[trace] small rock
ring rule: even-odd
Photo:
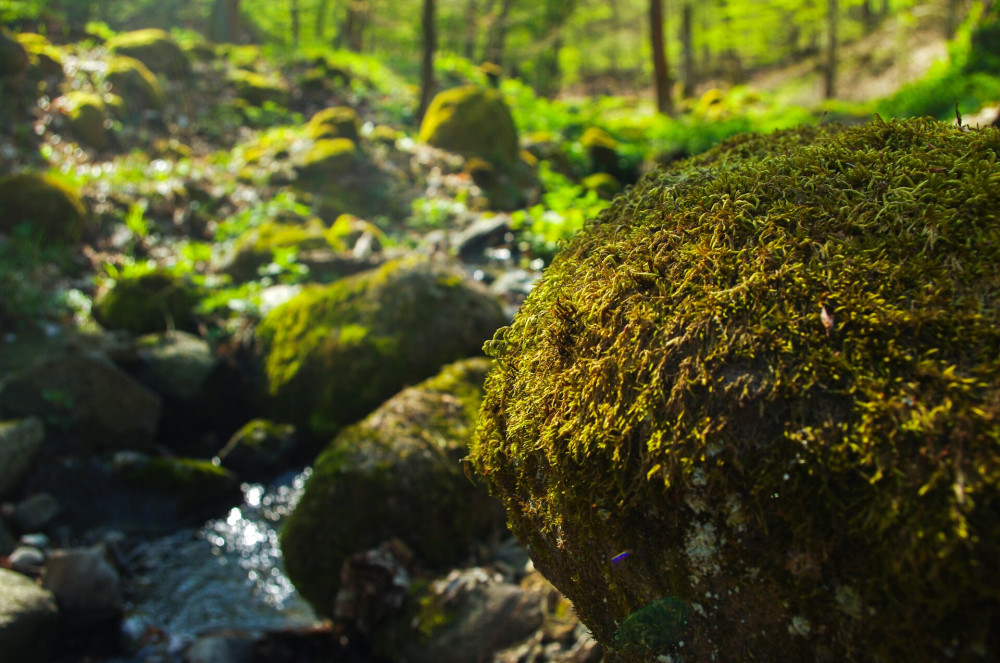
[[[37,576],[41,570],[45,562],[45,554],[41,549],[31,546],[21,545],[14,549],[8,557],[8,561],[11,569],[25,575],[33,576]]]
[[[58,626],[59,614],[55,598],[52,593],[36,585],[33,580],[13,571],[0,568],[0,650],[3,654],[5,663],[43,663],[49,661]]]
[[[477,220],[459,234],[453,238],[452,243],[457,252],[460,259],[466,262],[474,262],[483,260],[485,251],[490,248],[512,244],[514,240],[510,217],[505,214],[488,217],[482,217]]]
[[[21,545],[34,547],[43,550],[47,549],[51,546],[49,537],[43,533],[29,533],[21,536],[18,542]]]
[[[0,422],[0,496],[4,496],[17,486],[31,467],[41,450],[44,443],[45,432],[40,419],[33,417],[21,420]]]
[[[185,663],[251,663],[254,659],[253,653],[254,641],[250,637],[230,636],[207,636],[197,640],[186,651],[183,659]]]
[[[101,546],[91,548],[58,550],[53,552],[45,565],[42,577],[42,586],[55,595],[66,624],[72,631],[117,621],[121,617],[122,606],[121,583],[118,572],[106,559]]]
[[[222,467],[233,471],[244,481],[265,481],[290,468],[290,457],[298,443],[295,427],[289,424],[281,424],[261,419],[256,419],[249,422],[237,431],[218,454]]]
[[[51,493],[43,492],[28,497],[17,505],[13,518],[14,525],[21,532],[34,532],[40,530],[52,521],[61,511],[61,507],[57,499]]]
[[[203,395],[203,388],[208,377],[215,366],[216,361],[208,342],[195,335],[180,331],[169,331],[146,335],[139,338],[137,342],[140,357],[148,366],[154,389],[163,396],[183,401],[192,401]]]

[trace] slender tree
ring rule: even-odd
[[[474,60],[478,35],[478,15],[479,5],[478,0],[468,0],[466,7],[466,13],[465,17],[466,23],[466,28],[463,46],[463,53],[467,60]]]
[[[673,107],[671,95],[671,84],[665,47],[663,0],[650,0],[649,7],[649,17],[654,77],[655,92],[658,112],[669,115],[673,113]]]
[[[367,20],[368,4],[365,0],[347,0],[346,7],[346,14],[342,32],[348,49],[355,52],[361,52],[363,44],[363,35],[365,24]]]
[[[422,24],[423,50],[421,81],[421,90],[420,103],[417,115],[419,121],[423,118],[435,93],[434,62],[437,34],[435,22],[435,15],[436,11],[435,0],[423,0]]]
[[[301,40],[300,11],[300,5],[299,0],[290,0],[290,10],[292,39],[292,45],[296,47],[300,46]]]
[[[239,33],[239,18],[240,0],[215,0],[210,17],[208,29],[208,35],[211,40],[221,43],[238,41]]]
[[[695,71],[693,37],[693,10],[691,2],[686,1],[682,8],[681,34],[682,50],[682,71],[683,93],[684,97],[688,98],[694,95],[695,87]]]
[[[503,65],[506,38],[508,27],[509,15],[515,0],[500,0],[500,5],[498,10],[491,21],[488,41],[485,56],[486,60],[502,67]]]
[[[838,34],[839,12],[838,0],[827,0],[827,37],[824,62],[824,97],[830,99],[836,96],[836,76],[838,49]]]

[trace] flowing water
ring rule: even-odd
[[[183,648],[199,635],[224,630],[251,632],[314,624],[317,619],[310,606],[297,593],[283,571],[277,533],[281,522],[299,500],[309,469],[269,487],[256,484],[243,484],[243,503],[232,508],[225,516],[207,523],[201,529],[180,531],[168,536],[140,544],[129,556],[136,573],[125,582],[130,602],[125,618],[124,631],[136,644],[136,655],[118,661],[141,662],[178,660]]]

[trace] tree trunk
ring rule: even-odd
[[[434,64],[434,56],[436,49],[435,0],[423,0],[422,26],[423,46],[423,53],[421,79],[421,92],[420,103],[417,115],[418,122],[422,120],[434,95],[435,89]]]
[[[498,13],[491,23],[490,35],[485,54],[486,60],[495,64],[501,68],[503,64],[505,44],[509,13],[514,0],[501,0],[500,8]]]
[[[326,43],[326,19],[329,12],[329,0],[320,0],[316,11],[314,25],[314,37],[317,42],[321,44]]]
[[[290,0],[291,27],[292,35],[292,45],[297,48],[301,42],[300,9],[299,0]]]
[[[466,8],[466,30],[464,39],[463,50],[464,57],[471,61],[475,59],[476,44],[478,35],[478,0],[468,0]]]
[[[827,0],[827,37],[824,67],[824,98],[831,99],[835,97],[836,89],[837,50],[839,13],[838,0]]]
[[[693,37],[693,10],[690,2],[685,2],[682,8],[682,15],[681,36],[683,60],[682,65],[683,94],[686,99],[694,96],[695,86],[695,71]]]
[[[657,108],[660,113],[671,115],[673,112],[671,93],[671,85],[665,48],[663,0],[650,0],[649,9],[650,32],[654,73],[654,80]]]
[[[863,0],[861,7],[861,14],[866,33],[872,32],[876,23],[876,16],[872,4],[873,0]]]
[[[361,52],[363,45],[363,35],[367,14],[367,2],[364,0],[348,0],[347,5],[346,14],[343,32],[347,48],[354,52]]]
[[[960,0],[949,0],[947,5],[946,32],[946,39],[952,39],[955,35],[958,24],[958,20]]]
[[[240,0],[215,0],[211,14],[208,28],[208,38],[218,43],[235,42],[239,40],[239,10]]]

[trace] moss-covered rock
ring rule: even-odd
[[[269,221],[247,231],[236,240],[231,250],[223,258],[219,270],[230,275],[237,281],[247,281],[258,277],[260,268],[272,263],[276,250],[294,248],[303,251],[330,248],[326,236],[327,228],[316,218],[302,223],[288,223],[276,221]]]
[[[67,185],[47,175],[29,172],[24,172],[0,177],[0,224],[0,232],[9,233],[20,224],[30,224],[43,239],[56,242],[75,241],[79,239],[85,227],[87,211],[79,195]]]
[[[0,498],[6,497],[23,480],[26,473],[30,470],[43,448],[45,436],[44,427],[40,419],[33,417],[21,420],[0,421]]]
[[[484,340],[505,322],[499,303],[475,287],[456,269],[422,258],[396,260],[375,270],[342,279],[327,286],[308,285],[300,295],[266,315],[257,331],[263,345],[270,408],[277,419],[296,423],[325,436],[362,417],[407,384],[413,384],[433,374],[446,362],[477,354]]]
[[[530,167],[521,159],[516,125],[501,93],[497,90],[470,85],[451,89],[440,93],[433,99],[423,119],[418,140],[427,144],[474,159],[480,159],[485,163],[477,165],[477,172],[484,173],[489,172],[489,179],[484,181],[483,187],[494,209],[511,210],[523,205],[526,199],[525,190],[534,187],[535,179]]]
[[[46,663],[51,660],[59,629],[59,611],[55,596],[49,591],[38,586],[33,579],[11,570],[0,568],[0,648],[10,660],[26,663]]]
[[[466,455],[482,397],[482,384],[490,362],[480,357],[449,365],[434,377],[397,394],[364,420],[343,430],[317,459],[303,496],[281,531],[281,544],[287,572],[299,590],[321,614],[332,616],[343,562],[350,554],[370,548],[396,536],[415,552],[423,564],[437,569],[465,558],[474,539],[502,526],[503,516],[498,504],[466,478],[459,461]]]
[[[355,141],[348,138],[328,138],[317,140],[310,149],[302,153],[296,160],[296,170],[300,177],[316,184],[322,184],[348,177],[353,169],[361,165],[363,158],[358,150]]]
[[[497,90],[472,86],[464,86],[444,91],[435,96],[426,113],[422,122],[418,140],[439,148],[467,156],[480,157],[497,165],[512,168],[518,160],[518,133],[511,114],[502,96]]]
[[[266,481],[291,468],[299,440],[294,426],[261,419],[254,419],[243,426],[231,436],[226,445],[219,451],[218,456],[222,466],[233,471],[244,481]]]
[[[169,33],[160,29],[150,28],[120,34],[113,37],[107,41],[106,46],[110,52],[139,60],[153,72],[177,79],[186,77],[190,72],[190,62],[185,53]]]
[[[684,660],[986,661],[1000,657],[1000,569],[1000,258],[1000,130],[969,131],[928,120],[876,122],[858,128],[802,128],[771,135],[734,138],[705,155],[647,177],[593,221],[559,254],[510,327],[488,345],[499,366],[489,379],[472,461],[507,506],[510,524],[540,569],[569,599],[608,653],[624,661],[654,661],[683,654]]]
[[[163,270],[154,270],[142,274],[119,278],[109,287],[101,291],[95,299],[93,307],[94,318],[107,329],[120,329],[135,334],[146,334],[174,329],[194,331],[193,310],[200,298],[200,292],[196,287],[177,276]]]
[[[115,456],[114,479],[118,486],[160,496],[173,502],[174,516],[179,518],[201,516],[207,514],[220,504],[237,496],[239,483],[235,475],[227,469],[217,466],[210,461],[197,459],[151,456],[133,452],[121,452]]]
[[[35,67],[45,76],[58,75],[63,74],[63,56],[61,51],[50,43],[43,35],[32,33],[21,33],[16,35],[17,41],[21,44],[28,56],[30,64]]]
[[[611,199],[620,192],[622,188],[620,183],[617,178],[610,174],[601,172],[602,173],[595,173],[584,178],[581,182],[585,189],[594,191],[601,198],[607,200]]]
[[[307,126],[307,132],[312,138],[317,139],[345,138],[357,142],[359,138],[359,131],[360,119],[355,109],[345,106],[337,106],[322,110],[313,115]]]
[[[609,173],[614,174],[619,171],[619,156],[618,152],[620,145],[608,132],[598,127],[590,127],[585,130],[580,139],[580,143],[586,151],[590,159],[592,172],[597,173]]]
[[[97,94],[80,91],[74,91],[66,94],[64,107],[71,131],[83,144],[100,150],[108,147],[109,139],[105,123],[108,119],[107,111],[101,97]]]
[[[109,62],[105,78],[110,87],[112,92],[124,100],[125,108],[130,112],[136,113],[146,109],[157,110],[162,110],[164,106],[164,92],[156,76],[140,61],[134,58],[122,56],[112,58]]]
[[[240,98],[255,106],[260,106],[268,102],[272,102],[279,105],[287,104],[288,91],[282,82],[273,80],[261,74],[243,69],[231,69],[227,76],[229,82],[234,85]]]

